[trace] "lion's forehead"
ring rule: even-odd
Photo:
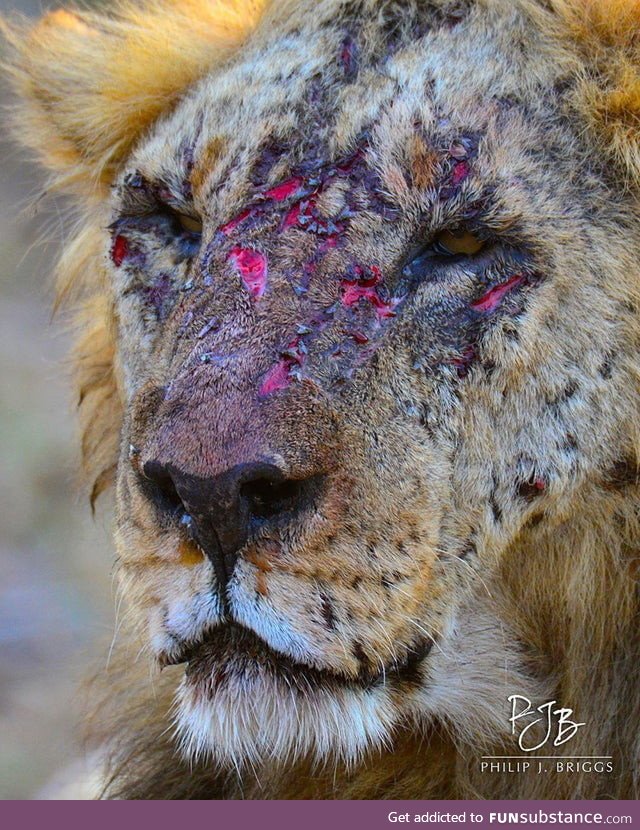
[[[172,354],[170,395],[192,397],[195,377],[220,378],[233,366],[237,380],[264,398],[311,377],[326,390],[339,391],[383,345],[395,348],[387,333],[401,330],[391,323],[404,313],[403,300],[409,290],[399,276],[410,250],[440,227],[490,217],[493,231],[522,222],[529,240],[543,233],[539,200],[530,200],[530,192],[567,189],[574,160],[566,152],[568,123],[557,125],[558,104],[555,84],[564,69],[561,59],[540,65],[536,40],[529,35],[530,60],[537,62],[535,83],[524,79],[526,61],[510,62],[510,49],[527,26],[515,16],[512,28],[465,26],[465,16],[448,21],[431,9],[390,26],[389,18],[344,18],[301,29],[283,24],[248,45],[233,63],[196,86],[169,119],[161,123],[127,166],[166,191],[169,201],[194,207],[206,224],[193,273],[177,294],[164,253],[148,255],[155,276],[144,285],[144,299],[166,333],[157,346]],[[463,374],[473,354],[453,328],[463,327],[475,299],[465,283],[455,297],[431,300],[422,317],[429,319],[436,363],[450,363]],[[514,272],[493,277],[516,289],[528,275]],[[405,344],[420,343],[422,358],[426,352],[423,335],[402,331]],[[241,302],[249,296],[252,324],[247,327]],[[552,182],[545,167],[552,156],[558,173]],[[554,245],[545,226],[547,249]]]
[[[431,7],[411,17],[410,23],[361,16],[356,20],[340,19],[317,28],[289,31],[286,26],[269,28],[269,38],[258,38],[239,54],[232,65],[200,82],[172,119],[161,125],[139,155],[139,161],[151,174],[168,181],[190,178],[196,199],[205,210],[231,213],[239,192],[246,191],[249,172],[256,181],[268,174],[273,182],[301,161],[329,163],[348,152],[363,134],[368,133],[379,165],[407,168],[412,166],[410,150],[415,125],[419,123],[436,148],[457,132],[483,134],[516,103],[532,104],[526,115],[531,125],[540,120],[540,101],[555,99],[554,86],[565,70],[560,49],[553,53],[555,60],[540,61],[542,47],[538,47],[521,19],[522,37],[528,41],[528,59],[510,60],[519,31],[517,15],[506,39],[502,28],[464,26],[464,17],[445,20]],[[527,74],[527,67],[535,66],[535,82]]]

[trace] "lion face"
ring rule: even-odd
[[[611,250],[625,245],[617,229],[592,223],[593,207],[606,198],[602,184],[588,171],[569,121],[559,118],[556,85],[564,67],[550,64],[521,101],[528,66],[510,66],[507,45],[495,34],[480,41],[473,26],[423,13],[392,36],[374,21],[349,21],[283,32],[245,50],[233,67],[201,84],[131,157],[115,191],[109,253],[118,311],[128,411],[118,482],[118,543],[126,592],[143,613],[152,651],[160,663],[187,663],[178,719],[194,747],[234,759],[293,749],[354,752],[384,738],[398,718],[425,707],[434,648],[451,652],[459,604],[491,570],[527,524],[566,509],[582,477],[588,476],[612,427],[610,387],[616,319]]]
[[[310,18],[286,3],[225,68],[208,74],[139,144],[115,181],[104,248],[116,311],[119,385],[126,411],[118,469],[116,534],[122,583],[158,664],[186,664],[178,702],[178,722],[188,748],[235,764],[294,753],[352,757],[387,739],[400,722],[430,716],[455,698],[455,681],[468,667],[471,697],[481,676],[500,665],[508,620],[500,620],[498,643],[488,641],[477,601],[523,535],[539,533],[579,509],[582,488],[619,460],[624,423],[635,409],[621,361],[637,227],[622,190],[611,208],[609,173],[585,144],[565,105],[576,61],[511,4],[474,5],[368,3],[356,15],[323,3]]]

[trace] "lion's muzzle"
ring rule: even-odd
[[[202,478],[184,471],[169,463],[150,461],[144,464],[143,473],[147,483],[147,492],[160,511],[182,512],[182,522],[213,564],[220,589],[224,589],[233,573],[239,551],[247,544],[251,529],[268,529],[269,525],[283,525],[296,519],[311,502],[321,485],[320,477],[299,480],[288,478],[282,470],[273,464],[257,461],[239,464],[212,478]]]

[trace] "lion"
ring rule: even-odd
[[[93,499],[114,485],[117,573],[128,616],[111,666],[93,693],[92,733],[104,764],[102,797],[148,799],[637,798],[640,710],[639,561],[640,119],[640,3],[626,0],[125,0],[110,11],[58,10],[33,25],[4,24],[13,51],[8,64],[18,95],[15,132],[50,171],[50,189],[68,193],[78,207],[78,229],[59,262],[60,298],[73,307],[79,338],[74,354],[84,461]],[[560,761],[546,774],[496,772],[484,763],[506,756]]]

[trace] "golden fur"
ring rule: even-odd
[[[62,299],[75,305],[80,338],[75,353],[85,463],[95,499],[119,473],[116,540],[135,633],[95,695],[94,739],[104,748],[106,796],[136,798],[637,798],[640,712],[638,612],[639,317],[640,3],[635,0],[479,0],[470,3],[309,0],[152,0],[117,5],[109,14],[55,11],[35,26],[6,25],[11,71],[19,97],[15,132],[52,173],[52,185],[75,193],[83,211],[83,228],[64,252],[59,269]],[[271,655],[253,682],[261,708],[240,699],[248,676],[242,650],[256,657],[255,640],[231,637],[189,669],[168,668],[153,688],[133,657],[142,642],[162,663],[174,657],[167,630],[212,581],[200,551],[187,547],[175,529],[162,530],[135,478],[138,448],[206,478],[220,461],[206,431],[216,399],[215,425],[232,466],[264,439],[249,416],[255,402],[238,396],[223,378],[210,388],[196,369],[187,373],[161,350],[169,342],[186,349],[178,317],[127,304],[132,288],[107,260],[105,228],[118,212],[125,171],[140,170],[176,191],[178,154],[193,153],[187,210],[228,222],[251,195],[251,186],[232,164],[240,156],[249,171],[269,135],[322,133],[328,112],[338,116],[326,143],[338,158],[372,120],[375,126],[368,148],[389,201],[414,217],[442,171],[442,148],[428,130],[483,136],[484,178],[511,209],[490,213],[487,226],[535,252],[536,269],[554,274],[553,291],[533,283],[518,314],[503,317],[478,345],[483,365],[469,369],[460,355],[439,375],[412,384],[406,346],[399,338],[383,347],[382,323],[370,336],[384,355],[347,406],[305,397],[329,377],[324,367],[292,392],[290,411],[270,409],[264,419],[283,454],[285,428],[297,430],[288,464],[302,470],[342,469],[334,500],[322,505],[326,524],[288,540],[285,552],[258,543],[243,554],[242,578],[265,608],[263,620],[242,620],[286,658],[358,683],[360,662],[373,675],[376,657],[385,671],[417,650],[415,629],[428,632],[436,646],[414,675],[361,693],[342,681],[319,680],[311,706],[288,707],[287,673]],[[558,753],[614,755],[614,773],[535,776],[481,775],[479,755],[516,753],[506,720],[505,698],[513,692],[570,706],[588,726]],[[331,50],[340,40],[343,26],[372,59],[360,76],[343,57],[353,98],[335,81],[331,106],[307,126],[317,100],[303,88],[299,49],[332,78]],[[368,261],[379,261],[384,207],[356,216],[350,241]],[[280,251],[275,235],[251,237],[277,262],[273,284],[298,267],[308,239],[297,229],[299,244]],[[390,75],[373,71],[391,34],[398,37],[396,110],[384,109]],[[433,37],[433,113],[420,101],[424,54],[414,47],[422,37]],[[254,351],[236,367],[240,379],[266,354],[271,324],[256,311]],[[158,389],[170,381],[189,418],[158,405]],[[384,239],[389,251],[405,249],[412,235],[401,226],[405,215]],[[398,24],[397,7],[429,23],[419,37]],[[282,740],[269,730],[295,715],[301,735]],[[167,729],[177,694],[183,753]],[[407,425],[423,400],[428,400],[420,441]],[[295,172],[297,161],[283,160],[269,187]],[[338,187],[325,195],[325,216],[345,197]],[[271,319],[284,326],[290,312],[273,300]],[[217,664],[227,666],[228,686],[212,687]],[[148,254],[163,272],[174,267],[156,247]],[[460,64],[441,57],[459,35]],[[429,202],[434,232],[448,215]],[[412,132],[416,99],[426,133]],[[334,271],[346,266],[347,253],[337,245]],[[255,123],[228,102],[257,110]],[[234,302],[221,284],[217,304]],[[291,409],[309,416],[293,424]],[[335,726],[325,735],[319,718]]]

